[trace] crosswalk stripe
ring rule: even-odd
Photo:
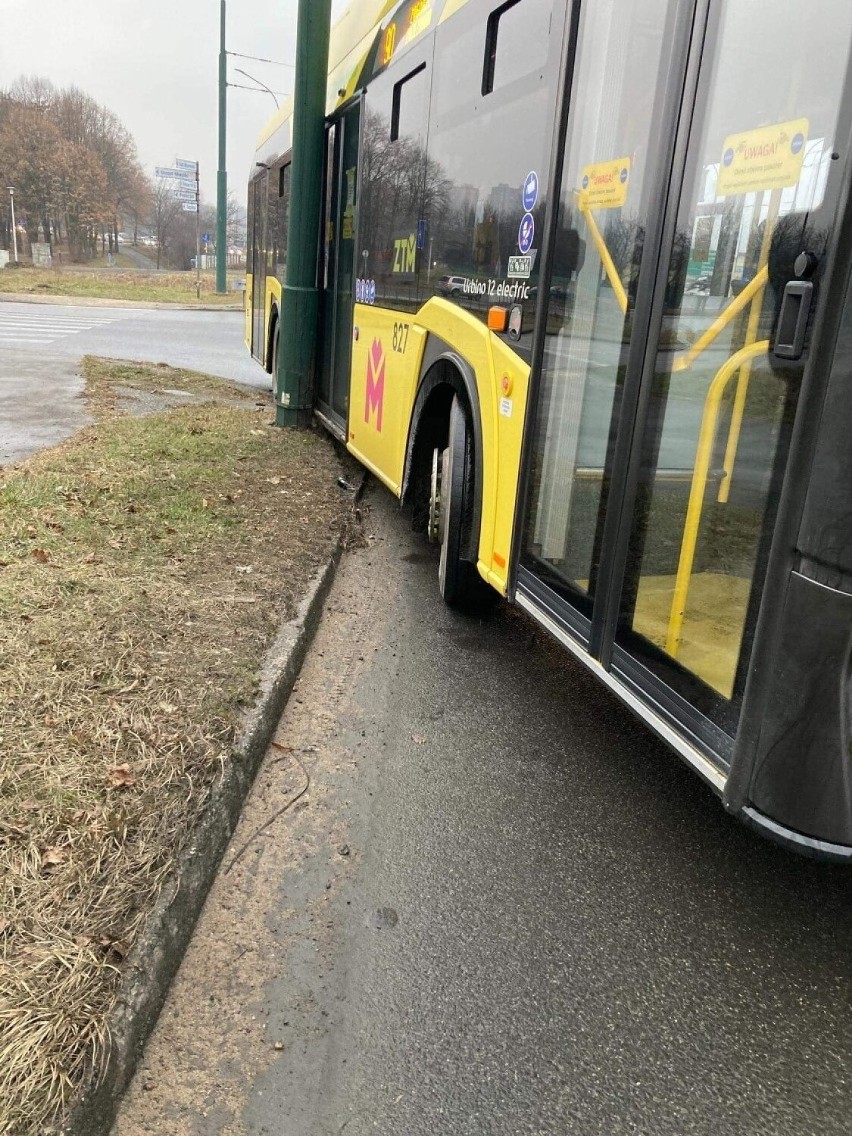
[[[0,342],[8,344],[22,343],[37,344],[49,343],[53,342],[53,337],[46,337],[34,338],[21,336],[9,337],[0,336]]]
[[[25,321],[0,319],[0,327],[5,327],[15,329],[21,327],[25,329],[29,327],[33,327],[40,330],[58,332],[86,332],[93,327],[100,327],[100,324],[39,324],[23,323]]]
[[[115,321],[117,317],[99,318],[76,316],[47,315],[29,316],[16,312],[0,312],[0,319],[7,320],[24,321],[34,323],[40,323],[47,322],[51,323],[84,324],[110,323]]]
[[[0,345],[6,347],[16,345],[45,345],[53,343],[60,337],[70,337],[111,325],[117,322],[130,318],[130,313],[114,314],[87,313],[83,315],[69,313],[23,310],[19,307],[9,306],[0,303]]]
[[[102,325],[91,325],[83,324],[74,326],[57,324],[39,324],[19,322],[9,323],[0,320],[0,329],[13,330],[45,330],[75,333],[79,331],[90,330]]]

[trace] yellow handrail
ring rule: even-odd
[[[606,274],[623,314],[627,313],[628,300],[627,295],[620,277],[590,208],[583,203],[581,198],[579,207],[585,218],[588,227],[604,267]]]
[[[740,313],[757,294],[761,292],[768,279],[768,270],[763,266],[742,291],[719,315],[683,355],[676,358],[672,367],[672,374],[686,370],[697,358],[717,337],[736,315]]]
[[[720,485],[717,500],[721,503],[727,503],[729,495],[750,378],[751,366],[749,362],[741,368],[734,400],[723,466],[725,476]],[[780,206],[781,191],[775,188],[770,195],[769,206],[758,263],[760,273],[766,274],[772,235]],[[748,346],[755,341],[760,320],[763,292],[762,288],[755,296],[749,317],[744,346]]]
[[[686,516],[668,628],[665,650],[673,657],[677,658],[693,566],[721,399],[730,380],[743,364],[768,350],[770,341],[764,340],[744,346],[729,358],[717,372],[709,387],[706,395]]]
[[[753,342],[759,322],[762,295],[768,279],[767,258],[772,225],[770,216],[767,222],[758,270],[753,278],[688,349],[673,361],[671,373],[684,372],[706,350],[735,317],[752,304],[746,336],[746,344],[724,363],[711,382],[705,400],[669,622],[665,649],[673,657],[677,657],[688,595],[721,399],[728,384],[735,373],[740,372],[724,460],[724,472],[717,499],[726,504],[736,455],[750,373],[751,360],[768,350],[769,340]],[[578,202],[614,293],[623,313],[627,313],[628,299],[623,284],[591,210],[578,193]]]

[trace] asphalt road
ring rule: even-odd
[[[241,312],[221,311],[165,310],[0,302],[0,464],[20,460],[39,448],[52,445],[81,427],[87,420],[84,407],[77,397],[82,389],[78,364],[84,354],[163,363],[194,369],[262,389],[269,389],[270,378],[249,356],[243,342],[244,317]]]
[[[344,560],[315,643],[237,833],[113,1135],[164,1133],[192,1136],[542,1136],[687,1136],[849,1136],[852,1071],[852,876],[845,870],[815,865],[766,843],[731,820],[708,789],[520,612],[500,606],[488,619],[465,618],[444,608],[437,594],[435,558],[381,489],[368,495],[368,546]],[[281,810],[306,781],[309,790],[293,809]]]

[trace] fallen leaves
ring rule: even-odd
[[[117,790],[130,787],[135,784],[136,780],[128,764],[123,764],[118,766],[114,766],[109,769],[107,775],[107,783],[109,788]]]

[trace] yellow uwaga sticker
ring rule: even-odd
[[[728,136],[723,143],[716,193],[720,196],[725,196],[793,186],[798,182],[804,158],[809,124],[805,117],[761,128]]]
[[[582,169],[580,203],[582,208],[607,208],[623,206],[627,198],[631,165],[631,159],[626,157],[586,166]]]

